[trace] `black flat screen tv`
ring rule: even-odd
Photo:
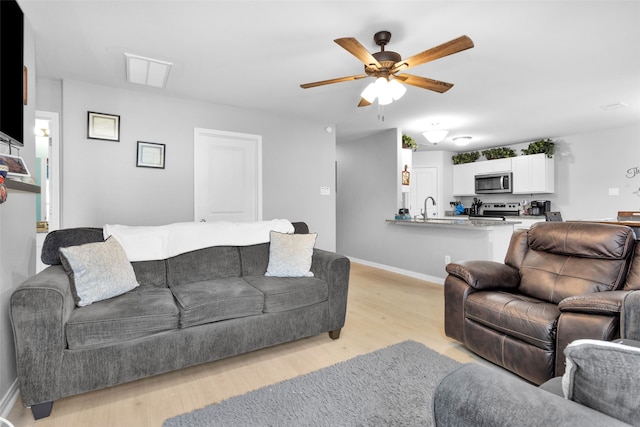
[[[23,146],[24,118],[24,98],[25,94],[24,83],[24,65],[23,54],[24,32],[24,14],[15,0],[0,0],[0,140],[15,145]]]

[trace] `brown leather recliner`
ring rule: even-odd
[[[476,354],[536,384],[540,384],[553,377],[563,375],[565,367],[564,349],[572,340],[585,338],[611,340],[619,337],[620,307],[629,290],[640,288],[640,280],[625,283],[626,277],[640,277],[640,249],[634,256],[635,236],[631,228],[625,226],[583,222],[543,222],[534,224],[529,230],[518,230],[514,232],[503,264],[490,261],[463,261],[446,265],[447,276],[444,287],[446,335],[459,341]]]

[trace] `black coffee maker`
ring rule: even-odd
[[[530,214],[536,216],[541,216],[545,215],[546,212],[550,212],[551,211],[550,202],[549,200],[538,200],[536,201],[532,201],[531,203],[531,207]]]

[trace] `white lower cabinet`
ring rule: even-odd
[[[544,222],[547,220],[543,217],[523,217],[517,216],[519,217],[506,217],[506,221],[517,221],[521,223],[514,225],[514,230],[521,229],[528,229],[535,223],[540,222]]]

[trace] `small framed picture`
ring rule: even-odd
[[[24,161],[22,157],[13,155],[5,154],[0,154],[0,163],[8,166],[7,177],[29,177],[31,176]]]
[[[142,167],[165,169],[165,144],[139,141],[137,143],[137,160],[136,167]]]
[[[119,141],[120,125],[120,117],[121,116],[88,111],[88,119],[87,136],[89,139],[93,139],[115,141]]]

